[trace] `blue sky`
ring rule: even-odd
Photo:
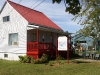
[[[37,6],[39,3],[43,1],[44,0],[23,0],[19,3],[20,0],[10,0],[12,1],[20,4],[26,6],[30,8],[35,8],[33,7],[38,6],[34,9],[37,10],[44,13],[44,14],[59,26],[65,31],[72,32],[70,33],[75,33],[77,31],[81,28],[83,27],[81,26],[78,24],[77,25],[78,19],[77,21],[73,21],[71,20],[74,16],[65,12],[65,7],[63,3],[63,2],[60,4],[54,3],[56,4],[52,4],[52,0],[45,0],[41,5]],[[4,4],[5,0],[0,0],[0,10],[2,6]]]

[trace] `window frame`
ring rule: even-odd
[[[8,54],[4,54],[4,58],[8,58]]]
[[[18,33],[9,33],[8,36],[8,45],[11,46],[18,46],[19,45],[18,40]],[[15,44],[11,44],[12,39],[11,38],[13,34],[17,34],[17,38],[16,36],[17,42],[16,40]],[[10,39],[11,39],[11,40],[10,41]],[[14,42],[13,41],[13,43],[14,43]]]
[[[3,22],[9,22],[10,20],[10,16],[4,16],[3,18]]]

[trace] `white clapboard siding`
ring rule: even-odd
[[[4,59],[13,60],[18,60],[18,55],[25,55],[27,50],[26,43],[27,45],[27,29],[28,21],[27,23],[26,19],[25,19],[11,6],[8,2],[3,9],[0,15],[0,58]],[[14,46],[9,46],[8,43],[9,38],[8,37],[10,33],[18,33],[18,45]],[[8,22],[3,23],[2,18],[5,16],[10,16],[10,21]],[[4,58],[4,54],[8,54],[8,58]]]

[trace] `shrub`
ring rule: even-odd
[[[33,63],[34,59],[31,57],[26,55],[24,56],[19,56],[20,61],[19,59],[19,61],[23,63]]]
[[[58,60],[65,60],[63,59],[65,58],[60,55],[58,55]]]
[[[43,54],[41,58],[35,60],[31,57],[26,55],[24,56],[19,56],[20,61],[19,59],[19,61],[23,63],[32,63],[37,64],[48,63],[48,55],[44,54]]]
[[[19,56],[19,61],[22,62],[23,62],[24,58],[24,56]]]
[[[37,64],[48,63],[49,62],[48,57],[48,55],[44,54],[43,54],[41,58],[34,61],[36,62],[33,63]]]
[[[43,54],[41,58],[41,62],[43,63],[47,63],[48,61],[48,55],[44,54]]]
[[[25,57],[24,55],[24,63],[31,63],[31,57],[26,55]]]
[[[42,64],[42,63],[40,59],[36,59],[34,62],[34,64]]]
[[[53,54],[52,53],[49,57],[48,55],[48,59],[51,60],[55,60],[56,58],[57,57]]]

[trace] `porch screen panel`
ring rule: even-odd
[[[32,33],[32,41],[36,41],[36,33]]]
[[[46,42],[46,34],[42,34],[42,42]]]

